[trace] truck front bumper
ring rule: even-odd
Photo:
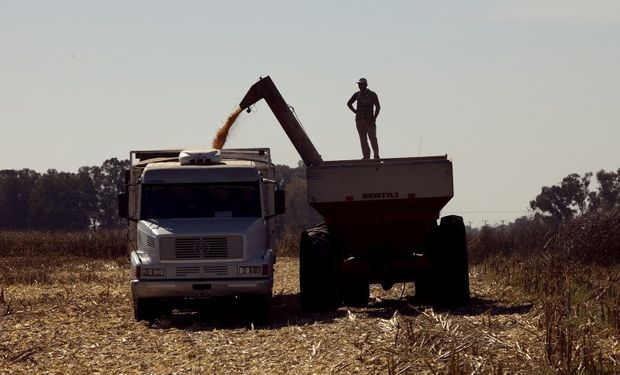
[[[253,295],[271,295],[273,286],[273,278],[254,278],[256,279],[230,280],[131,280],[131,290],[134,298],[206,298],[232,296]]]

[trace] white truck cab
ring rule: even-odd
[[[131,168],[126,174],[127,190],[119,196],[119,215],[128,219],[129,245],[131,268],[131,288],[136,320],[151,319],[163,312],[163,307],[170,309],[174,304],[189,300],[225,297],[252,299],[256,319],[268,319],[273,283],[273,267],[275,260],[275,216],[284,211],[284,192],[278,190],[275,181],[275,166],[271,161],[269,148],[254,149],[131,151]]]

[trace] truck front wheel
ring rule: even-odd
[[[257,325],[266,325],[269,323],[271,312],[271,295],[258,295],[250,297],[252,316],[252,322]]]
[[[151,298],[133,298],[134,306],[134,317],[136,321],[148,320],[149,321],[153,320],[157,315],[157,309],[156,300]]]

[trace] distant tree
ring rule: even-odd
[[[62,172],[58,172],[54,169],[50,169],[37,180],[31,195],[31,203],[30,220],[31,224],[34,228],[46,230],[83,230],[89,227],[90,222],[87,197],[81,188],[82,186],[79,176],[73,173]]]
[[[30,208],[30,198],[34,187],[40,176],[36,171],[26,169],[20,170],[4,170],[0,171],[0,228],[18,230],[29,228]]]
[[[276,165],[276,178],[280,186],[285,186],[294,178],[298,178],[305,179],[306,169],[305,165],[300,161],[297,167],[293,168],[286,165]]]
[[[589,193],[589,208],[592,210],[611,208],[619,204],[620,204],[620,169],[616,172],[612,171],[608,172],[601,170],[596,173],[596,177],[599,185],[598,187],[598,191]]]
[[[582,178],[578,173],[573,173],[564,178],[559,185],[555,185],[548,187],[543,187],[540,194],[534,200],[530,202],[530,206],[541,218],[550,223],[559,224],[574,217],[575,215],[584,213],[588,206],[588,198],[590,194],[589,190],[590,180],[592,173],[586,173]]]
[[[285,165],[276,165],[276,178],[281,188],[286,191],[286,213],[278,219],[278,233],[287,233],[298,234],[322,220],[321,216],[307,203],[306,167],[301,160],[295,168],[291,168]]]
[[[99,175],[101,174],[100,167],[96,166],[90,167],[84,166],[79,169],[77,175],[79,182],[85,201],[85,208],[89,217],[89,227],[94,230],[98,227],[100,213],[99,206],[99,195],[97,183],[94,181],[99,181],[100,179]]]
[[[299,234],[304,230],[314,225],[322,220],[320,215],[307,203],[307,187],[305,179],[295,177],[287,184],[286,191],[287,197],[286,201],[287,209],[283,219],[284,221],[284,231],[290,233]]]
[[[112,158],[103,162],[101,166],[81,167],[77,173],[59,172],[52,168],[42,175],[32,170],[0,170],[0,229],[16,229],[75,230],[103,228],[109,229],[121,227],[122,223],[117,216],[117,194],[123,189],[125,169],[129,168],[129,161]]]
[[[103,162],[102,166],[81,167],[78,172],[84,194],[89,198],[87,203],[92,229],[102,228],[109,229],[122,227],[123,223],[117,216],[118,209],[117,196],[119,192],[123,190],[124,178],[124,170],[129,168],[129,160],[120,160],[116,158],[112,158]]]
[[[513,252],[521,254],[531,254],[534,250],[544,247],[545,236],[549,233],[549,229],[540,217],[534,217],[530,218],[523,216],[518,218],[512,223],[508,225],[512,241]]]
[[[105,160],[101,167],[100,182],[98,191],[99,215],[98,219],[102,227],[108,229],[116,228],[120,227],[122,223],[118,217],[118,204],[117,199],[118,193],[123,190],[124,180],[124,170],[129,169],[129,160],[119,160],[116,158]]]

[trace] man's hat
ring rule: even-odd
[[[367,85],[367,82],[366,78],[361,78],[356,82],[359,84],[363,84]]]

